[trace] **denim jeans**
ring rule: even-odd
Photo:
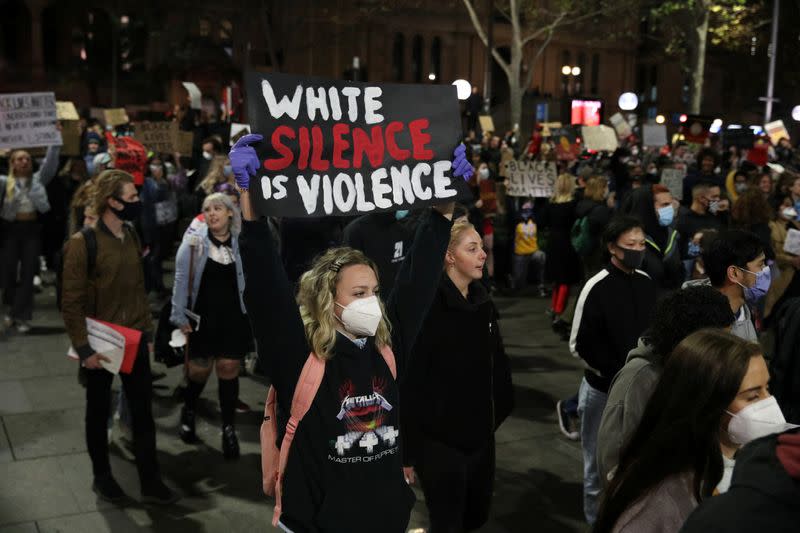
[[[602,414],[606,404],[608,395],[590,386],[584,377],[579,388],[578,411],[581,421],[581,437],[584,467],[584,512],[587,523],[592,525],[596,522],[601,486],[596,456],[597,440]]]
[[[544,277],[545,255],[543,251],[538,251],[532,254],[524,255],[514,254],[513,259],[513,272],[514,288],[518,290],[523,288],[527,285],[528,273],[530,265],[533,262],[536,274],[537,286],[541,288],[544,283]]]

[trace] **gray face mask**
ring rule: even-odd
[[[720,208],[720,201],[718,200],[714,200],[709,202],[709,204],[708,209],[710,213],[715,215],[719,210]]]

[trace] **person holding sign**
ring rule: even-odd
[[[300,373],[310,356],[324,362],[324,375],[307,413],[296,429],[285,472],[278,472],[277,501],[273,524],[291,532],[404,532],[415,499],[404,478],[400,448],[398,379],[405,375],[415,341],[437,289],[450,236],[453,203],[435,206],[419,225],[414,241],[397,275],[393,292],[383,301],[378,292],[377,268],[364,254],[350,248],[333,248],[322,254],[300,280],[296,299],[285,273],[268,225],[258,220],[252,206],[251,179],[262,163],[251,145],[263,139],[254,133],[239,140],[229,153],[237,185],[242,189],[241,204],[244,221],[240,241],[245,282],[244,299],[264,369],[277,393],[278,428],[285,428]],[[461,147],[454,162],[454,176],[468,176],[473,173]]]
[[[0,175],[0,215],[4,227],[0,236],[0,288],[4,288],[3,303],[9,307],[11,312],[3,318],[5,329],[15,325],[18,333],[28,333],[31,328],[29,323],[32,319],[34,303],[34,278],[38,270],[42,243],[42,232],[41,215],[51,210],[46,187],[58,171],[60,146],[48,146],[45,158],[39,170],[34,173],[31,155],[25,150],[12,150],[9,157],[10,167],[8,176]]]

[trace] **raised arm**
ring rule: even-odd
[[[35,175],[41,183],[45,186],[49,183],[56,174],[58,169],[60,150],[61,147],[57,145],[52,145],[47,148],[45,157],[41,166],[37,173]]]

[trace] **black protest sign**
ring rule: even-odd
[[[452,177],[451,161],[460,136],[460,121],[455,86],[374,84],[276,74],[249,73],[246,77],[249,121],[253,132],[263,135],[264,140],[256,146],[260,164],[257,174],[251,180],[251,197],[259,214],[296,217],[355,214],[415,208],[471,198],[471,194],[463,179]]]

